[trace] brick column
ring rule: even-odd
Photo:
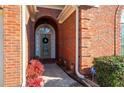
[[[79,23],[80,21],[79,38],[79,56],[80,66],[80,70],[82,74],[89,74],[89,69],[92,65],[92,61],[93,61],[91,50],[92,36],[93,35],[91,27],[92,26],[91,23],[92,18],[94,18],[94,14],[93,16],[91,12],[92,7],[90,6],[80,6],[80,12],[79,10],[80,14],[80,15],[79,19],[80,17]]]
[[[3,24],[4,28],[4,86],[21,86],[22,80],[22,41],[21,34],[22,36],[21,32],[22,34],[21,27],[21,6],[18,6],[6,5],[4,6],[0,6],[3,8],[4,22],[4,26]]]

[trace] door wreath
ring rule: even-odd
[[[49,40],[47,39],[49,38],[45,37],[42,39],[44,44],[47,44]]]

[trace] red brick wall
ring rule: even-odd
[[[32,20],[30,18],[28,21],[27,27],[26,25],[27,31],[27,39],[28,43],[27,41],[28,45],[28,60],[30,60],[33,56],[34,58],[34,35],[35,37],[34,30],[34,22],[30,21]]]
[[[45,17],[49,17],[49,19],[54,20],[57,22],[57,18],[58,14],[62,11],[60,10],[55,9],[45,8],[37,7],[36,19],[35,22],[32,22],[30,19],[28,25],[27,24],[28,33],[28,39],[29,43],[28,41],[29,45],[28,47],[29,55],[29,59],[33,57],[35,53],[35,45],[34,47],[35,41],[34,43],[35,37],[34,38],[35,30],[35,25],[40,18]],[[57,34],[57,29],[56,32]]]
[[[55,9],[45,8],[37,7],[38,12],[37,13],[37,18],[35,19],[39,19],[41,17],[45,16],[49,16],[55,19],[56,19],[61,11],[62,10]]]
[[[4,5],[6,6],[0,6],[2,8],[3,8],[4,23],[3,27],[4,25],[4,86],[21,86],[22,80],[22,55],[21,57],[22,49],[21,51],[22,47],[21,40],[22,40],[21,35],[22,31],[21,33],[21,6],[10,6]]]
[[[67,65],[68,69],[72,69],[73,70],[72,66],[73,68],[75,61],[75,46],[76,40],[75,42],[76,37],[75,33],[76,35],[76,12],[72,12],[74,13],[72,14],[71,15],[66,21],[65,19],[65,22],[60,25],[59,28],[59,57],[60,57],[66,60],[67,61]]]
[[[101,6],[97,8],[96,7],[86,6],[81,6],[80,9],[80,47],[80,55],[81,71],[84,73],[82,74],[87,74],[89,69],[88,68],[92,66],[92,62],[94,57],[105,56],[115,55],[114,54],[114,31],[115,31],[114,27],[115,13],[117,6]],[[119,30],[118,30],[116,34],[117,43],[116,44],[116,51],[118,55],[120,52],[120,45],[119,40],[120,42],[120,34]],[[118,27],[115,29],[119,29],[119,23],[120,17],[119,13],[117,13],[117,21],[116,25],[118,25]],[[118,11],[120,11],[119,9]]]
[[[80,26],[79,33],[79,53],[80,69],[83,74],[88,74],[89,72],[89,66],[90,68],[93,64],[92,63],[94,57],[105,56],[114,55],[114,33],[115,29],[117,30],[116,37],[116,50],[117,56],[120,52],[120,27],[119,23],[120,23],[121,6],[118,10],[116,17],[116,28],[114,29],[115,12],[117,8],[117,6],[101,6],[97,8],[98,7],[86,6],[80,6],[79,17],[79,24],[80,22],[79,28]],[[58,57],[65,59],[67,62],[67,66],[70,70],[71,69],[71,65],[73,65],[75,61],[75,33],[76,29],[75,24],[75,11],[64,23],[60,24],[58,24],[59,30],[58,28],[57,39],[57,52]],[[51,9],[45,8],[38,8],[37,17],[36,15],[36,20],[44,16],[48,16],[56,20],[57,17],[60,12],[60,10]],[[35,28],[30,28],[30,31],[33,31],[31,30]],[[32,48],[28,50],[31,51]],[[32,44],[30,45],[33,45],[33,43],[31,42]],[[35,26],[30,26],[33,27]]]

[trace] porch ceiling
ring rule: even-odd
[[[35,21],[35,17],[36,11],[37,13],[36,7],[42,7],[46,8],[57,9],[62,10],[57,18],[57,19],[59,23],[63,23],[75,10],[75,6],[71,5],[36,5],[38,6],[32,5],[28,5],[30,6],[27,6],[28,11],[32,21]]]
[[[63,23],[75,10],[75,6],[69,5],[41,5],[33,6],[35,5],[30,5],[28,6],[27,7],[28,11],[32,21],[35,21],[35,17],[36,11],[37,13],[36,7],[42,7],[46,8],[57,9],[62,10],[62,13],[61,11],[57,19],[59,23]]]
[[[59,23],[63,23],[72,13],[76,10],[76,6],[70,5],[66,5],[63,9],[61,13],[59,14],[58,18],[57,18]]]
[[[59,23],[63,23],[75,10],[75,6],[71,5],[37,5],[37,7],[42,7],[46,8],[57,9],[62,10],[57,18],[57,19]]]
[[[42,7],[46,8],[57,9],[62,10],[57,18],[57,19],[59,23],[63,23],[76,9],[77,6],[75,5],[29,5],[28,7],[27,5],[28,11],[29,13],[32,21],[35,21],[35,15],[37,11],[36,7]],[[96,7],[100,7],[97,5],[92,5],[92,6]],[[91,6],[91,5],[90,4],[90,6]]]
[[[62,10],[65,6],[66,5],[37,5],[37,7],[49,8],[54,9]]]

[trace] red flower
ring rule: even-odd
[[[28,64],[26,73],[26,77],[27,81],[26,80],[26,85],[30,87],[39,87],[44,85],[44,81],[42,77],[39,78],[39,76],[42,76],[44,71],[44,67],[42,63],[39,62],[41,61],[34,59],[29,62],[32,64]]]
[[[32,87],[39,87],[44,86],[44,80],[41,78],[36,78],[34,79],[29,79],[27,82],[27,86]]]

